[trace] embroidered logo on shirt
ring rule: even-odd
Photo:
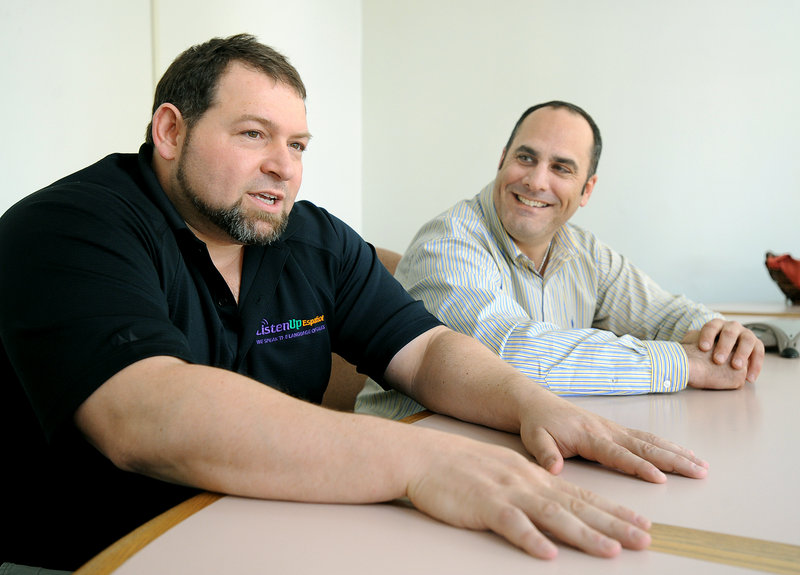
[[[257,345],[266,344],[305,336],[322,331],[327,329],[324,315],[320,315],[310,319],[291,319],[286,321],[270,324],[267,319],[262,319],[261,325],[256,335],[259,339],[255,340]]]

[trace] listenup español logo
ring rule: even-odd
[[[324,315],[319,315],[310,319],[291,319],[286,321],[270,324],[267,319],[262,319],[260,327],[256,334],[257,339],[255,344],[260,345],[297,338],[313,334],[327,329]]]

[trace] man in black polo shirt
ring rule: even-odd
[[[567,456],[581,455],[657,483],[666,480],[660,469],[703,478],[706,465],[684,449],[650,435],[623,428],[584,411],[534,385],[476,341],[445,328],[404,292],[377,260],[373,249],[348,227],[321,208],[295,200],[301,181],[303,152],[309,141],[302,80],[283,56],[241,34],[190,48],[175,61],[157,86],[151,125],[138,155],[115,154],[22,200],[0,219],[0,339],[8,490],[10,536],[4,537],[0,561],[73,569],[143,522],[201,489],[262,498],[333,502],[376,502],[407,496],[421,510],[453,525],[495,531],[536,557],[553,557],[557,550],[539,529],[597,556],[612,556],[623,546],[640,549],[649,543],[647,520],[602,500],[592,498],[555,477]],[[318,407],[330,370],[331,351],[339,353],[382,384],[399,390],[434,410],[519,434],[541,467],[508,450],[413,426]]]

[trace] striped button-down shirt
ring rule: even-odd
[[[521,252],[500,223],[492,199],[493,181],[472,199],[461,201],[423,226],[402,258],[395,275],[412,296],[423,301],[428,310],[453,329],[475,337],[535,382],[561,395],[616,394],[620,395],[679,391],[687,385],[688,362],[680,341],[688,330],[700,329],[710,319],[721,316],[683,296],[670,295],[624,257],[599,241],[593,234],[569,223],[563,226],[554,237],[543,278],[537,273],[535,264]],[[360,410],[401,417],[408,413],[407,399],[394,392],[382,392],[372,382],[359,400]]]

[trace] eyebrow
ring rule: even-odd
[[[549,159],[553,162],[569,166],[575,171],[579,171],[579,167],[576,161],[570,158],[557,156]],[[515,153],[523,152],[524,153],[534,157],[539,158],[540,154],[535,150],[526,145],[522,144],[516,148]]]
[[[245,114],[237,120],[241,122],[253,121],[260,124],[264,127],[274,129],[278,127],[275,122],[267,118],[261,116],[250,114]],[[290,136],[295,139],[304,139],[311,140],[312,136],[309,132],[302,132],[294,135]]]

